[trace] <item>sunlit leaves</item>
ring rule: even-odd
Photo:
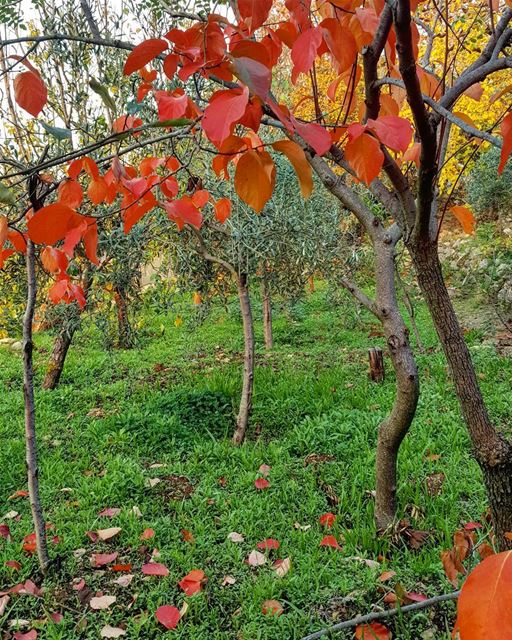
[[[292,141],[288,140],[283,140],[272,143],[272,146],[275,150],[284,154],[288,159],[294,168],[298,178],[302,194],[304,198],[308,198],[312,194],[313,187],[312,170],[306,158],[303,150],[299,145]]]
[[[149,39],[136,46],[126,59],[123,71],[124,75],[128,75],[142,68],[166,50],[168,49],[168,42],[163,39]]]
[[[412,127],[408,120],[394,115],[384,115],[375,120],[369,119],[367,123],[368,128],[375,132],[382,143],[386,146],[395,151],[405,152],[408,148],[411,141],[413,132]]]
[[[512,152],[512,112],[509,112],[502,121],[500,129],[503,140],[503,143],[501,151],[500,162],[498,172],[501,175],[505,167],[507,161],[509,157]]]
[[[239,197],[255,211],[259,214],[272,195],[275,179],[275,167],[272,159],[268,152],[264,151],[249,150],[241,156],[237,164],[234,182],[236,191]]]
[[[300,73],[308,73],[311,69],[319,48],[323,39],[322,29],[319,27],[312,27],[303,32],[294,43],[291,54],[292,61],[294,65],[292,73],[292,82],[295,84]]]
[[[347,160],[359,179],[368,186],[379,174],[384,161],[384,155],[380,147],[379,141],[374,137],[366,133],[363,133],[353,140],[348,142],[345,148],[345,155]]]
[[[272,6],[273,0],[238,0],[238,9],[241,17],[247,24],[251,32],[253,32],[264,24],[267,19]]]

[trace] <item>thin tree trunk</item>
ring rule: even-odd
[[[41,505],[39,487],[35,419],[35,408],[33,374],[33,338],[32,334],[37,288],[35,269],[35,249],[31,240],[27,240],[26,264],[28,289],[27,302],[23,323],[23,359],[24,381],[25,427],[26,457],[29,497],[36,538],[36,548],[40,566],[44,574],[50,563],[48,552],[44,517]]]
[[[272,313],[272,305],[271,296],[265,272],[261,284],[261,288],[263,308],[263,321],[264,341],[266,350],[272,350],[274,345],[273,338]]]
[[[512,446],[493,426],[483,399],[472,360],[445,284],[435,244],[423,242],[420,246],[414,245],[409,247],[416,270],[419,284],[428,306],[449,365],[456,391],[473,446],[475,456],[482,470],[490,506],[497,543],[500,549],[512,548],[512,542],[504,535],[512,530]]]
[[[240,274],[237,281],[239,300],[243,324],[244,338],[244,356],[243,379],[242,391],[236,427],[233,438],[233,443],[238,446],[243,442],[246,432],[252,407],[253,384],[254,374],[254,338],[253,319],[252,314],[246,274]]]
[[[114,298],[117,310],[118,328],[118,347],[122,349],[129,349],[133,347],[132,331],[129,320],[128,315],[126,300],[124,293],[121,289],[116,288],[114,294]]]
[[[73,307],[69,307],[69,313],[63,322],[63,325],[56,336],[45,377],[41,388],[47,390],[51,390],[55,389],[59,382],[64,368],[66,357],[76,331],[78,318],[83,311],[78,308],[78,312]],[[92,273],[90,264],[88,262],[85,267],[83,282],[83,288],[85,297],[87,301],[90,288],[92,284]],[[77,314],[76,318],[72,318],[72,314]]]

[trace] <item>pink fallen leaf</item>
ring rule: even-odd
[[[64,616],[59,612],[54,612],[50,614],[51,621],[52,620],[54,623],[59,624],[64,618]]]
[[[159,576],[163,577],[169,575],[169,571],[167,567],[160,563],[147,563],[142,566],[142,573],[146,575]]]
[[[335,537],[331,535],[329,535],[324,537],[321,541],[319,546],[335,548],[336,549],[341,549],[341,547]]]
[[[271,486],[270,485],[269,481],[264,478],[259,478],[255,480],[254,485],[258,490],[262,490],[267,488]]]
[[[263,464],[261,464],[258,470],[263,476],[268,477],[269,474],[271,470],[271,468],[269,465]]]
[[[271,538],[268,538],[261,542],[257,543],[257,548],[260,549],[275,549],[275,550],[279,549],[280,545],[279,541],[276,540]]]
[[[246,562],[251,566],[260,566],[264,565],[267,561],[266,556],[258,551],[252,550],[248,556]]]
[[[178,583],[180,587],[185,593],[188,597],[202,590],[202,583],[206,581],[207,579],[203,571],[201,570],[192,570]]]
[[[85,586],[86,584],[84,579],[83,578],[74,584],[73,585],[73,590],[77,591],[81,591]]]
[[[38,587],[34,582],[28,579],[21,585],[17,585],[21,587],[17,592],[21,594],[25,594],[32,595],[36,597],[41,597],[43,594],[43,590]]]
[[[112,552],[114,553],[106,554],[96,553],[91,555],[91,565],[94,567],[100,567],[109,564],[115,560],[118,556],[118,552]]]
[[[108,517],[110,518],[115,517],[120,514],[121,510],[120,508],[107,508],[103,510],[97,515],[100,517]]]
[[[118,527],[110,527],[112,528],[101,529],[96,532],[98,536],[99,539],[103,541],[107,541],[118,535],[121,531],[122,529]]]
[[[91,542],[95,543],[98,541],[99,537],[96,531],[86,531],[85,534],[91,541]]]
[[[281,578],[285,576],[289,572],[291,568],[291,561],[290,556],[286,558],[281,560],[276,560],[273,567],[277,576],[277,577]]]
[[[101,630],[99,635],[103,638],[118,638],[126,635],[126,631],[124,629],[117,627],[113,627],[109,625],[105,625]]]
[[[265,600],[262,605],[262,611],[264,615],[271,615],[280,616],[283,612],[283,608],[281,604],[276,600],[271,599],[269,600]]]
[[[156,610],[155,615],[157,619],[165,628],[170,630],[175,629],[180,619],[180,612],[175,606],[165,605],[161,606]]]
[[[408,601],[413,602],[420,602],[424,601],[428,599],[426,595],[424,594],[413,592],[407,592],[404,594],[404,598]]]
[[[14,640],[36,640],[38,636],[37,630],[33,629],[25,633],[19,631],[14,634]]]
[[[478,522],[469,522],[465,524],[464,525],[464,529],[467,531],[471,531],[483,528],[483,525]]]
[[[21,570],[22,566],[18,561],[14,560],[9,560],[5,562],[5,566],[6,566],[13,569],[17,571]]]
[[[107,609],[115,603],[117,599],[115,596],[105,595],[101,595],[103,596],[94,597],[90,600],[89,605],[92,609],[97,610],[103,610]]]
[[[142,533],[140,537],[141,540],[146,540],[154,537],[156,535],[155,534],[154,530],[150,528],[146,528]]]
[[[132,581],[134,577],[134,575],[130,574],[125,575],[121,576],[113,581],[116,584],[124,588],[129,586]]]
[[[227,535],[229,540],[235,543],[241,543],[245,541],[245,538],[240,534],[236,532],[232,532]]]
[[[324,514],[320,516],[319,521],[320,525],[326,527],[326,528],[330,528],[332,527],[334,523],[336,518],[335,514],[334,514],[330,512]]]

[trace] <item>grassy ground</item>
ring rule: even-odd
[[[200,328],[174,327],[173,317],[145,315],[145,337],[137,350],[104,352],[97,330],[87,326],[73,346],[60,387],[52,392],[37,392],[37,414],[40,449],[42,496],[46,515],[60,541],[50,547],[57,566],[46,581],[44,597],[13,596],[0,620],[0,630],[17,618],[34,621],[43,640],[98,638],[104,624],[126,626],[127,638],[156,639],[166,635],[153,616],[159,604],[182,605],[185,597],[176,582],[192,569],[203,569],[209,580],[203,592],[187,599],[190,608],[171,637],[190,640],[292,640],[383,603],[378,577],[384,569],[396,571],[387,588],[399,582],[405,589],[431,595],[452,590],[443,573],[438,552],[450,545],[451,533],[467,521],[481,519],[486,506],[478,468],[468,452],[468,444],[444,361],[423,308],[418,323],[429,353],[418,356],[422,387],[419,411],[400,455],[400,517],[409,520],[412,528],[430,532],[421,548],[412,550],[407,531],[378,539],[372,518],[373,465],[377,426],[391,405],[394,389],[392,370],[382,385],[367,381],[366,350],[383,339],[371,336],[378,327],[370,316],[355,317],[351,303],[334,309],[327,292],[319,292],[287,313],[275,314],[275,350],[269,355],[258,349],[253,421],[247,444],[236,450],[229,444],[240,381],[241,330],[236,311],[219,309]],[[8,520],[13,541],[0,540],[0,590],[30,578],[41,585],[35,559],[21,552],[23,537],[32,531],[27,499],[7,499],[15,491],[25,489],[21,356],[2,351],[0,365],[0,517],[14,509],[22,517]],[[512,362],[498,358],[475,332],[467,334],[494,419],[502,425],[511,419],[509,395]],[[394,639],[446,638],[454,607],[450,604],[391,622]],[[291,558],[292,570],[278,579],[270,564],[254,569],[243,562],[250,551],[265,538],[276,538],[282,546],[269,557]],[[112,582],[122,574],[90,568],[89,556],[97,551],[118,551],[118,563],[132,563],[133,582],[124,588]],[[117,596],[117,602],[106,611],[92,611],[71,586],[82,577],[91,591]],[[329,510],[338,515],[333,532],[343,542],[341,551],[318,546],[324,533],[317,518]],[[168,578],[144,577],[139,570],[156,547],[170,572]],[[84,532],[112,526],[121,526],[122,532],[109,543],[92,543]],[[42,377],[52,337],[37,335],[37,384]],[[265,599],[278,599],[285,609],[282,617],[264,616],[260,610]],[[253,486],[261,464],[271,465],[269,488],[260,492]],[[116,518],[99,518],[98,513],[109,506],[122,509]],[[140,534],[148,526],[155,531],[155,538],[141,543]],[[246,542],[235,544],[226,538],[231,531],[243,534]],[[56,610],[65,616],[59,625],[46,619]],[[23,567],[18,572],[5,566],[7,560],[18,560]],[[333,456],[330,460],[311,462],[311,454]],[[192,532],[194,543],[183,541],[182,529]],[[235,577],[235,585],[221,586],[225,575]],[[363,560],[380,560],[380,567],[368,566]],[[150,488],[150,478],[162,480]]]

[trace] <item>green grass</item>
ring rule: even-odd
[[[127,626],[127,638],[156,639],[166,635],[153,616],[160,604],[182,605],[185,597],[176,583],[193,568],[204,569],[209,581],[201,594],[186,598],[190,607],[177,629],[167,635],[182,640],[290,640],[383,604],[377,575],[390,568],[405,589],[432,595],[449,591],[438,553],[450,545],[451,535],[464,522],[481,519],[486,506],[479,469],[471,457],[467,438],[444,362],[423,306],[419,310],[420,330],[429,352],[418,357],[423,389],[417,416],[400,454],[399,516],[431,535],[419,550],[410,549],[404,536],[376,536],[371,495],[377,426],[392,404],[395,383],[388,359],[386,383],[372,384],[367,377],[367,348],[382,341],[367,335],[377,326],[370,316],[355,317],[352,303],[335,308],[323,290],[288,311],[275,312],[275,349],[270,355],[258,348],[253,418],[247,443],[235,450],[230,443],[240,384],[241,329],[234,309],[217,309],[200,328],[174,327],[174,317],[145,314],[145,338],[136,350],[106,352],[92,323],[75,339],[60,386],[53,392],[36,391],[42,498],[46,514],[61,542],[50,545],[56,568],[46,580],[44,597],[13,596],[0,623],[22,618],[34,621],[43,640],[97,638],[104,624]],[[21,551],[23,537],[32,531],[28,500],[7,498],[25,486],[21,357],[2,349],[0,373],[0,517],[14,509],[22,518],[9,520],[13,541],[0,540],[0,591],[31,577],[41,585],[36,560]],[[501,425],[510,422],[509,384],[512,364],[480,344],[479,335],[467,335],[494,419]],[[390,622],[394,639],[413,640],[432,628],[436,638],[447,638],[455,607],[449,604]],[[282,544],[270,558],[292,558],[292,570],[280,580],[269,565],[253,569],[243,562],[256,543],[271,536]],[[118,550],[120,563],[132,563],[133,583],[125,589],[112,582],[120,574],[90,568],[88,559],[94,551]],[[79,601],[72,579],[83,577],[91,590],[116,595],[117,603],[107,611],[93,612]],[[318,547],[323,534],[317,518],[328,510],[338,515],[333,534],[345,538],[342,551]],[[139,569],[156,547],[171,574],[165,578],[143,577]],[[37,335],[36,368],[39,388],[51,342],[50,335]],[[111,526],[120,526],[123,532],[109,543],[91,543],[84,532]],[[176,484],[168,476],[185,476],[194,488],[189,498],[175,500]],[[273,598],[281,602],[286,612],[279,618],[261,615],[262,601]],[[262,462],[271,466],[269,490],[257,491],[253,484]],[[429,474],[443,472],[446,477],[440,495],[429,495],[426,481]],[[105,507],[121,507],[121,514],[112,520],[97,517]],[[335,459],[315,464],[304,463],[309,454],[328,454]],[[148,526],[157,533],[154,539],[142,544],[140,534]],[[245,542],[237,545],[226,539],[233,530],[244,535]],[[53,610],[65,615],[61,624],[44,621]],[[19,560],[23,566],[19,573],[4,566],[6,560]],[[372,559],[386,558],[376,570],[360,560]],[[328,503],[328,485],[340,500],[336,506]],[[194,544],[183,541],[181,529],[192,531]],[[235,585],[220,586],[225,575],[236,577]],[[156,476],[163,480],[151,489],[147,481]],[[257,324],[258,346],[262,343],[261,325]],[[140,519],[131,511],[134,505],[143,513]],[[86,549],[82,558],[72,554],[78,549]],[[312,525],[306,532],[293,525]],[[439,460],[428,459],[428,454],[440,454]]]

